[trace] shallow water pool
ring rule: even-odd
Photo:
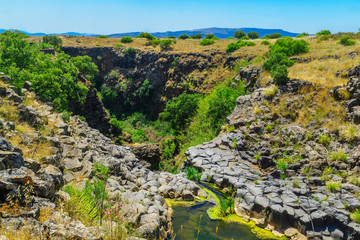
[[[243,225],[235,223],[226,223],[222,221],[218,220],[211,220],[208,216],[206,211],[215,205],[211,202],[205,201],[189,207],[179,206],[174,206],[173,208],[174,212],[172,218],[174,232],[176,235],[176,240],[192,240],[196,239],[201,240],[256,240],[259,239],[253,234],[248,226]]]

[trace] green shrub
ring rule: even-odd
[[[53,35],[45,35],[47,36],[43,36],[43,43],[51,44],[57,51],[61,51],[60,50],[62,46],[62,42],[63,43],[61,38],[58,37]]]
[[[331,35],[331,32],[328,30],[321,30],[321,31],[316,33],[316,35],[321,35],[319,36],[324,35]]]
[[[102,99],[101,99],[105,106],[108,107],[115,103],[117,101],[118,95],[117,91],[114,89],[110,87],[105,86],[107,85],[102,85],[101,88],[101,95]]]
[[[360,177],[355,176],[351,176],[349,179],[349,181],[353,184],[357,186],[360,186]]]
[[[283,36],[279,33],[275,33],[267,35],[266,35],[262,38],[265,39],[275,39],[280,38]]]
[[[255,39],[259,38],[259,33],[255,32],[251,32],[247,33],[247,36],[251,39]]]
[[[68,123],[70,121],[70,117],[71,117],[73,113],[71,112],[64,111],[61,115],[62,120],[66,123]]]
[[[93,80],[96,74],[100,73],[99,72],[97,65],[93,62],[92,61],[91,57],[90,57],[86,55],[84,56],[71,57],[70,60],[75,66],[89,81],[93,82]]]
[[[274,81],[274,84],[277,85],[286,85],[289,79],[288,76],[288,71],[286,65],[275,65],[276,67],[271,70],[270,74]]]
[[[103,39],[108,38],[110,37],[105,35],[102,35],[98,36],[98,38],[102,38]]]
[[[292,182],[293,189],[294,188],[300,188],[300,182],[298,178],[294,178]]]
[[[235,31],[234,33],[234,37],[238,39],[240,39],[245,36],[246,36],[246,33],[243,31]]]
[[[256,153],[255,155],[255,159],[258,161],[260,159],[261,155],[260,153]]]
[[[344,127],[339,130],[339,135],[341,139],[345,141],[350,143],[355,141],[358,140],[359,136],[358,128],[354,125],[349,125]]]
[[[175,57],[174,61],[171,63],[170,68],[172,68],[176,67],[178,63],[180,58],[179,57]]]
[[[304,33],[302,33],[297,36],[296,37],[296,38],[300,38],[305,37],[311,35],[308,33],[302,32]]]
[[[205,34],[205,38],[208,39],[214,39],[215,37],[215,35],[213,34]]]
[[[241,47],[248,46],[253,46],[257,45],[253,42],[238,40],[237,42],[233,43],[231,43],[227,46],[226,51],[228,53],[234,52],[235,51],[241,48]]]
[[[228,215],[228,209],[230,214],[231,213],[234,211],[232,211],[234,203],[234,200],[232,198],[223,196],[219,199],[220,201],[219,203],[220,213],[223,217],[224,216]]]
[[[118,135],[122,132],[122,126],[120,121],[115,118],[111,118],[110,123],[112,131],[113,134]]]
[[[295,40],[289,37],[284,37],[282,38],[277,40],[274,45],[270,46],[270,54],[279,53],[283,53],[288,56],[291,56],[296,55],[302,53],[307,53],[309,50],[309,46],[308,48],[309,43],[304,40]]]
[[[204,46],[211,45],[215,43],[215,40],[211,39],[208,39],[207,38],[203,39],[200,43],[200,45]]]
[[[162,50],[166,50],[171,49],[174,43],[174,41],[170,39],[164,39],[166,40],[161,40],[160,45],[160,49]]]
[[[141,32],[139,36],[136,37],[139,38],[145,38],[149,40],[153,40],[157,38],[155,37],[149,33],[145,32]]]
[[[189,124],[191,119],[195,114],[197,110],[199,102],[202,96],[198,94],[188,94],[184,93],[177,97],[173,98],[172,100],[167,102],[164,111],[160,115],[161,119],[170,123],[173,129],[177,130],[181,130],[185,128]]]
[[[321,136],[320,134],[318,141],[319,139],[319,143],[325,146],[328,146],[330,144],[331,140],[330,136],[329,136],[326,134],[322,134]]]
[[[182,34],[177,38],[180,39],[184,40],[190,38],[187,34],[186,34]]]
[[[354,212],[350,214],[350,218],[354,221],[358,223],[360,223],[360,209],[359,209]]]
[[[120,48],[124,46],[121,44],[115,44],[114,46]]]
[[[336,161],[341,161],[347,163],[347,156],[346,152],[342,149],[338,149],[335,153],[334,151],[331,155],[330,154],[331,160]]]
[[[281,53],[275,53],[270,56],[264,63],[263,66],[264,70],[271,71],[275,69],[278,65],[282,65],[288,67],[290,67],[294,65],[294,61],[290,60],[284,53],[280,52]]]
[[[330,181],[326,182],[326,189],[329,190],[329,191],[334,193],[340,191],[342,187],[340,182],[337,182]]]
[[[176,37],[174,36],[170,36],[167,38],[172,39],[176,39]]]
[[[189,167],[185,169],[185,173],[187,174],[187,179],[196,181],[200,182],[201,176],[201,172],[200,172],[196,169],[193,167]]]
[[[263,90],[263,94],[268,98],[270,98],[274,97],[277,91],[278,91],[278,87],[274,85],[271,86]]]
[[[194,39],[199,39],[203,38],[203,34],[199,33],[198,34],[192,35],[191,38]]]
[[[265,40],[261,42],[261,45],[270,45],[270,42],[266,40]]]
[[[286,159],[283,158],[281,159],[276,162],[277,168],[278,170],[285,171],[288,169],[287,163]]]
[[[345,36],[346,37],[342,37],[338,43],[344,45],[344,46],[348,46],[355,45],[356,43],[356,42],[352,40],[351,41],[349,37]]]
[[[146,132],[142,129],[138,129],[133,131],[131,137],[133,142],[134,142],[140,143],[148,141],[149,139],[146,134]]]
[[[267,125],[265,128],[267,132],[270,132],[268,133],[272,132],[273,129],[271,125]]]
[[[247,36],[243,36],[240,40],[249,40],[251,39]]]
[[[161,40],[156,38],[151,40],[150,40],[145,43],[145,45],[150,46],[156,47],[157,46],[161,43]],[[171,41],[173,40],[167,39]]]
[[[125,36],[121,38],[120,41],[120,42],[125,43],[129,43],[133,42],[133,39],[129,36]]]
[[[55,56],[48,54],[44,54],[40,51],[39,46],[35,44],[31,46],[24,38],[24,34],[17,31],[5,31],[0,36],[0,71],[5,72],[13,79],[13,84],[21,89],[25,81],[30,81],[32,84],[32,90],[36,92],[45,99],[52,101],[55,109],[60,111],[67,110],[70,102],[82,104],[85,100],[88,88],[78,82],[78,70],[70,61],[70,56],[63,53],[60,53]]]
[[[83,189],[79,190],[75,189],[72,185],[67,185],[63,187],[63,191],[70,195],[70,200],[66,201],[65,208],[70,216],[78,219],[81,221],[90,225],[97,222],[100,218],[100,225],[102,220],[104,205],[104,200],[108,199],[108,194],[105,187],[106,182],[109,177],[109,171],[107,167],[102,164],[95,162],[93,165],[93,174],[94,176],[91,182],[87,180]]]
[[[137,50],[131,47],[128,48],[123,51],[123,53],[133,59],[134,59],[137,53]]]

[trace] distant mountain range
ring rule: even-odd
[[[80,33],[75,32],[59,33],[52,33],[48,34],[42,33],[31,33],[24,31],[20,30],[20,32],[24,33],[30,36],[37,36],[54,35],[64,35],[81,36],[97,36],[100,34],[96,34]],[[0,33],[1,33],[8,30],[15,30],[13,29],[0,29]]]
[[[213,33],[216,37],[220,38],[224,38],[233,37],[235,31],[239,31],[240,30],[246,32],[244,33],[253,32],[258,32],[260,37],[260,38],[268,34],[277,33],[281,33],[283,37],[284,36],[287,36],[294,37],[300,34],[298,33],[294,33],[282,30],[283,29],[273,29],[251,28],[217,28],[213,27],[215,28],[208,28],[191,30],[175,31],[160,32],[150,33],[153,35],[158,38],[165,37],[173,36],[177,37],[181,35],[182,34],[186,34],[190,36],[199,33],[204,34],[208,34]],[[129,36],[133,37],[137,36],[141,33],[139,32],[129,32],[131,33],[127,33],[111,34],[107,36],[112,37],[113,37],[117,38],[125,36]]]
[[[280,29],[274,29],[252,28],[220,28],[212,27],[214,28],[209,28],[190,30],[175,31],[159,32],[150,33],[159,38],[173,36],[177,37],[182,34],[186,34],[190,36],[199,33],[204,34],[208,34],[212,33],[219,38],[223,38],[234,37],[234,32],[240,30],[246,33],[251,32],[258,32],[260,37],[260,38],[268,34],[279,33],[283,36],[287,36],[294,37],[300,33],[294,33],[290,32]],[[77,33],[78,32],[56,33],[49,34],[41,33],[29,33],[24,31],[20,31],[30,36],[58,35],[62,35],[85,36],[99,36],[99,34]],[[110,37],[117,38],[125,36],[129,36],[133,37],[138,36],[141,32],[131,32],[127,33],[119,33],[107,35]],[[0,29],[0,33],[7,30],[3,29]]]

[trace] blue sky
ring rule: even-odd
[[[60,0],[3,0],[1,4],[0,29],[19,29],[31,32],[57,33],[69,31],[105,34],[138,31],[147,31],[151,32],[160,31],[183,30],[211,27],[244,27],[279,28],[294,32],[304,32],[314,33],[323,29],[329,29],[333,32],[346,31],[358,32],[360,26],[360,0],[311,0],[276,0],[272,1],[262,0],[183,0],[179,1],[149,0]]]

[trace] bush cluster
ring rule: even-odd
[[[187,34],[182,34],[177,38],[183,40],[190,38]]]
[[[228,53],[230,53],[235,51],[241,48],[241,47],[248,46],[253,46],[257,45],[253,42],[248,41],[238,40],[238,41],[234,43],[231,43],[227,46],[226,51]]]
[[[145,32],[141,32],[139,36],[136,37],[139,38],[145,38],[149,40],[153,40],[157,38],[155,37],[149,33]]]
[[[279,33],[272,33],[274,34],[269,34],[264,36],[263,39],[275,39],[280,38],[283,36]]]
[[[199,39],[203,38],[203,34],[199,33],[195,34],[190,37],[193,39]]]
[[[128,36],[125,36],[121,38],[120,41],[120,42],[125,43],[129,43],[133,42],[133,39],[132,38]]]
[[[204,46],[211,45],[215,43],[215,40],[213,39],[204,38],[200,43],[200,45]]]
[[[247,36],[251,39],[255,39],[259,38],[259,33],[255,32],[251,32],[247,33]]]
[[[275,85],[283,85],[287,83],[288,79],[288,72],[287,68],[293,65],[295,63],[287,57],[302,53],[305,53],[309,51],[308,43],[303,40],[295,40],[289,37],[284,37],[278,40],[277,40],[275,44],[271,46],[269,46],[268,59],[264,62],[263,67],[264,69],[269,71],[274,80]]]
[[[234,37],[238,39],[240,39],[245,36],[246,36],[246,33],[243,31],[235,31],[234,33]]]
[[[40,51],[40,47],[35,44],[31,46],[24,38],[24,34],[17,31],[5,31],[0,36],[0,71],[5,72],[14,79],[14,85],[21,88],[25,81],[30,81],[32,84],[32,89],[46,99],[51,100],[55,109],[62,111],[67,110],[70,102],[84,103],[88,89],[78,81],[78,73],[79,69],[75,66],[85,69],[92,68],[86,58],[78,58],[74,59],[74,65],[71,61],[70,56],[63,53],[60,53],[55,56],[48,54],[44,54]]]
[[[350,39],[348,36],[344,36],[346,37],[342,37],[338,43],[344,45],[344,46],[348,46],[355,45],[356,43],[355,41],[351,40]]]
[[[50,45],[54,46],[55,50],[60,51],[62,46],[62,39],[56,36],[52,35],[45,35],[47,36],[43,36],[43,43],[52,44]]]
[[[321,31],[316,33],[316,35],[320,36],[325,35],[331,35],[331,32],[328,30],[321,30]]]
[[[162,50],[166,50],[171,49],[174,43],[174,41],[170,39],[164,39],[166,40],[161,40],[159,46],[160,44],[160,49]]]

